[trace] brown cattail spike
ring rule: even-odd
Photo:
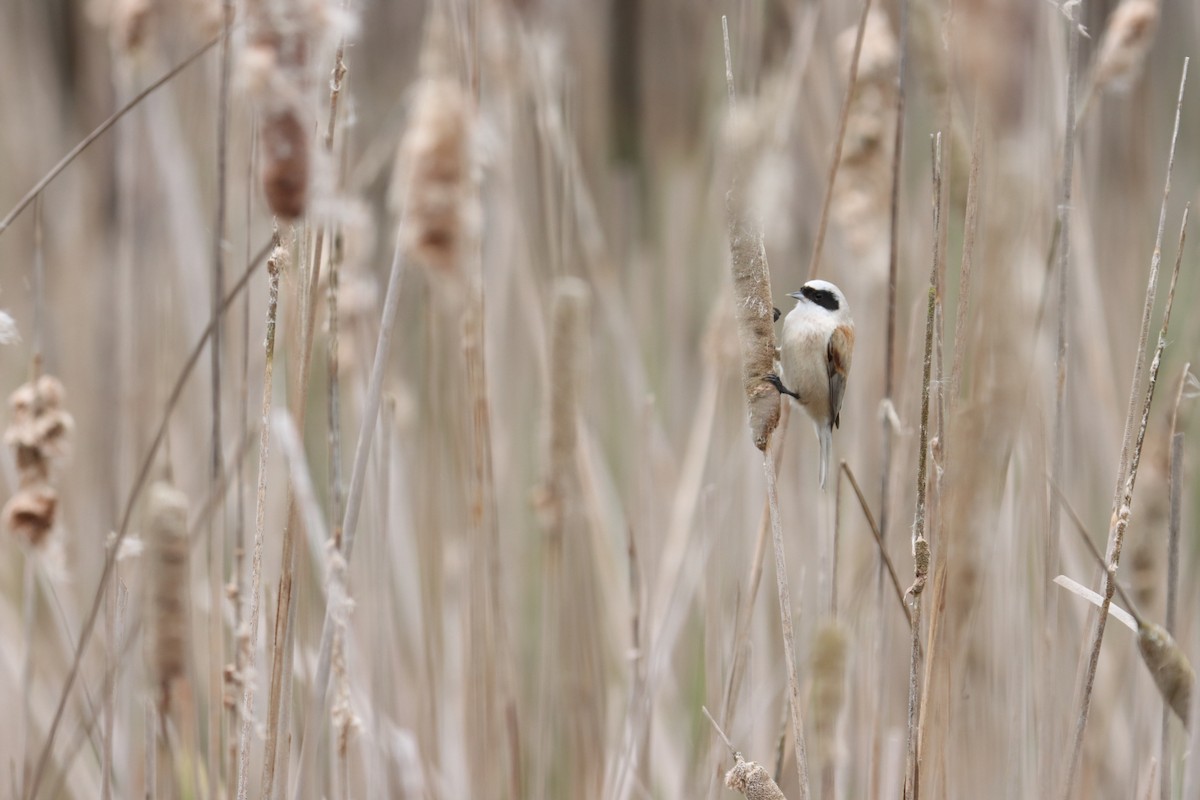
[[[285,220],[293,220],[303,215],[307,201],[309,174],[308,134],[295,109],[289,106],[268,115],[262,127],[262,147],[263,161],[262,178],[264,191],[269,207],[274,214]]]
[[[1138,648],[1163,698],[1187,727],[1189,720],[1189,712],[1195,673],[1184,652],[1165,629],[1153,623],[1141,622],[1138,627]]]
[[[726,208],[737,327],[742,353],[743,382],[752,437],[756,447],[764,451],[780,418],[780,394],[764,377],[774,371],[776,348],[769,268],[767,262],[761,221],[753,208],[747,188],[757,163],[757,152],[763,124],[752,104],[746,103],[731,113],[726,136],[732,167],[731,187],[726,197]]]
[[[188,502],[185,495],[166,482],[160,481],[148,487],[145,511],[145,534],[147,538],[149,574],[150,664],[151,675],[162,694],[162,709],[166,708],[171,682],[184,673],[188,647],[188,589],[189,585],[187,520]]]

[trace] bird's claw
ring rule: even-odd
[[[765,382],[771,385],[782,395],[788,395],[799,400],[799,396],[785,386],[779,376],[774,373],[768,373],[762,377]]]

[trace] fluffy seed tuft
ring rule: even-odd
[[[736,764],[725,774],[725,783],[726,787],[742,794],[749,800],[786,800],[784,795],[765,768],[756,762],[744,760],[741,754],[736,753]]]

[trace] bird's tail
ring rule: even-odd
[[[819,473],[821,490],[824,490],[826,486],[829,463],[831,458],[832,442],[832,425],[827,425],[817,424],[816,427],[820,445],[820,469]]]

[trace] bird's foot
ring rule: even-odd
[[[788,389],[783,383],[779,376],[774,373],[768,373],[763,378],[764,381],[772,385],[781,394],[791,396],[800,402],[800,397],[794,392]]]

